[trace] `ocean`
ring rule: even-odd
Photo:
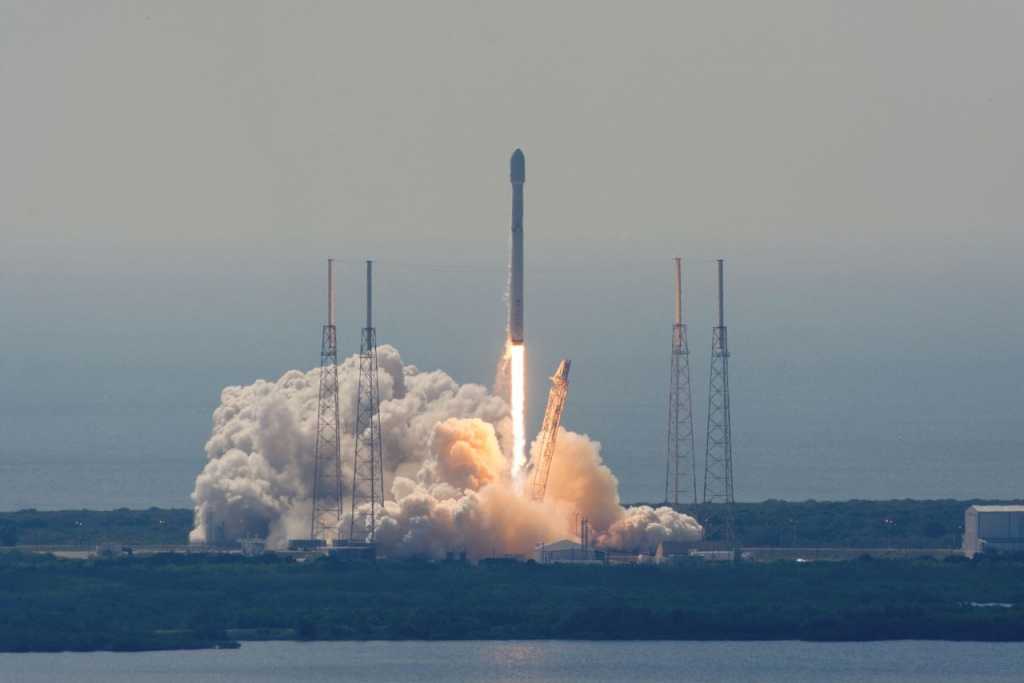
[[[216,683],[333,683],[337,681],[381,681],[390,683],[440,681],[597,683],[603,681],[700,681],[706,683],[801,681],[828,683],[976,683],[1019,680],[1024,664],[1024,644],[906,641],[863,643],[752,642],[591,642],[565,641],[438,642],[407,641],[403,642],[245,642],[240,649],[177,652],[115,653],[0,654],[0,683],[105,683],[116,680],[138,683],[181,683],[197,681]]]
[[[848,368],[774,365],[771,376],[743,356],[733,356],[730,367],[735,494],[738,501],[885,499],[1018,499],[1024,496],[1024,425],[1016,411],[1024,410],[1019,371],[1005,368],[999,359],[973,361],[970,368],[949,367],[941,361],[875,362]],[[206,462],[204,447],[222,388],[230,383],[247,384],[262,376],[275,381],[288,367],[260,373],[250,368],[181,374],[165,369],[145,381],[135,372],[105,377],[98,390],[37,389],[37,395],[20,393],[0,399],[0,512],[32,508],[43,510],[188,507],[195,480]],[[666,450],[667,386],[660,386],[665,375],[652,369],[631,382],[623,369],[610,368],[599,384],[588,383],[585,363],[575,361],[562,425],[602,442],[601,456],[618,478],[620,498],[627,503],[664,501]],[[694,363],[692,370],[694,424],[698,469],[702,474],[707,408],[707,369]],[[539,428],[544,403],[536,395],[527,427]],[[899,384],[900,392],[877,393],[873,388]]]

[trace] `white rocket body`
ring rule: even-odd
[[[510,178],[512,186],[512,211],[511,228],[512,244],[510,270],[509,335],[512,344],[523,344],[523,338],[523,188],[525,181],[525,159],[521,150],[517,148],[512,155],[510,162]]]

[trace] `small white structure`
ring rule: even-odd
[[[962,547],[964,555],[971,558],[977,553],[993,550],[1003,552],[1024,551],[1024,505],[995,506],[977,505],[966,509]]]
[[[563,540],[549,544],[539,543],[535,548],[534,559],[537,563],[546,564],[550,563],[569,562],[602,563],[606,562],[606,552],[589,547],[584,551],[582,544],[569,540]]]
[[[131,548],[120,543],[112,542],[97,544],[94,551],[88,555],[94,558],[107,558],[131,556],[133,552]]]
[[[733,550],[692,550],[689,554],[691,558],[698,559],[707,562],[733,562],[736,558],[736,552]]]
[[[661,541],[652,559],[655,564],[679,564],[697,562],[733,562],[738,558],[735,550],[701,550],[697,548],[697,542],[693,541],[678,542],[668,541]]]

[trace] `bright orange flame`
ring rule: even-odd
[[[512,344],[510,348],[511,368],[511,401],[513,440],[513,452],[512,473],[517,489],[521,491],[521,474],[526,465],[525,448],[525,420],[524,416],[525,396],[525,377],[524,344]]]

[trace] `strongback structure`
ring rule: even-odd
[[[698,504],[697,492],[695,454],[690,383],[689,356],[686,325],[682,323],[681,288],[681,260],[675,258],[675,322],[672,333],[672,344],[667,448],[666,487],[665,501],[676,506],[682,505],[696,513]]]
[[[728,360],[727,331],[724,321],[723,260],[718,260],[719,295],[719,325],[713,330],[712,358],[710,378],[705,473],[702,519],[704,541],[731,545],[735,542],[733,480],[731,442],[730,407],[728,376]]]
[[[320,379],[313,490],[313,501],[310,538],[330,541],[339,537],[339,527],[342,516],[342,492],[340,435],[339,390],[337,366],[336,328],[334,321],[333,282],[333,258],[328,263],[328,324],[323,327]]]
[[[355,435],[355,448],[350,539],[357,542],[373,543],[378,514],[383,505],[383,472],[379,407],[378,362],[375,329],[372,324],[372,262],[367,260],[367,314],[366,327],[362,330],[359,366],[359,378]]]
[[[560,363],[555,375],[551,378],[553,383],[544,417],[544,421],[540,436],[540,455],[532,474],[530,490],[532,499],[536,501],[543,501],[546,491],[548,476],[553,458],[557,435],[566,398],[568,383],[568,375],[571,361],[565,358]]]

